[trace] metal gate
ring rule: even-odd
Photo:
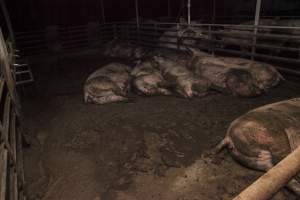
[[[20,106],[16,90],[14,77],[12,73],[13,72],[12,68],[14,59],[14,52],[12,48],[9,48],[4,39],[1,30],[0,33],[0,63],[1,67],[0,82],[0,200],[21,200],[26,199],[24,192],[24,179],[23,166],[22,143],[22,139],[20,127]]]
[[[150,23],[141,23],[137,26],[136,22],[118,22],[102,24],[96,23],[90,23],[84,26],[68,27],[49,27],[44,30],[16,33],[16,43],[18,48],[22,51],[24,55],[53,54],[58,54],[70,51],[75,49],[79,50],[84,48],[101,47],[107,41],[117,38],[121,40],[136,43],[142,46],[156,48],[160,48],[173,46],[178,49],[178,44],[179,40],[194,40],[196,45],[189,45],[214,54],[241,56],[273,63],[280,66],[281,71],[291,72],[300,75],[300,19],[296,23],[288,24],[290,21],[283,21],[281,25],[272,26],[266,25],[262,26],[222,24],[201,24],[195,23],[189,24],[152,22]],[[192,36],[181,34],[185,31],[194,31],[202,33]]]

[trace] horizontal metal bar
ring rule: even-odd
[[[25,74],[30,73],[30,70],[25,70],[27,71],[23,71],[15,72],[16,75]]]
[[[45,39],[41,39],[37,40],[23,40],[17,41],[19,45],[23,45],[36,44],[46,43]]]
[[[76,35],[82,34],[83,36],[85,34],[86,35],[88,31],[86,30],[77,30],[73,31],[61,31],[58,33],[62,35],[61,36]]]
[[[28,39],[35,39],[36,38],[41,39],[45,38],[45,34],[44,33],[42,34],[36,35],[30,34],[32,35],[27,35],[21,36],[23,35],[19,36],[16,36],[16,40],[17,42],[20,41]]]
[[[79,29],[85,29],[89,26],[87,25],[79,25],[77,26],[72,26],[58,27],[58,30],[62,30],[65,31],[66,29],[66,31],[70,30]]]
[[[16,81],[16,85],[20,85],[28,83],[34,82],[34,79],[30,79],[28,80],[20,81]]]
[[[242,52],[234,50],[223,49],[219,48],[214,48],[215,51],[224,52],[241,55],[244,56],[253,56],[257,58],[265,58],[274,61],[274,60],[278,61],[282,61],[286,63],[296,64],[300,64],[300,60],[299,59],[295,59],[280,57],[271,56],[262,54],[246,52]]]
[[[43,30],[40,30],[28,31],[19,32],[15,32],[15,34],[17,37],[21,35],[32,35],[36,34],[45,33],[45,32],[44,28]]]

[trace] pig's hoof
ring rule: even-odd
[[[264,170],[267,171],[273,167],[273,165],[272,156],[270,152],[265,150],[261,150],[258,155],[257,161],[257,165]]]
[[[271,160],[272,158],[272,156],[270,152],[265,150],[261,150],[258,155],[258,160],[264,161],[267,160]]]

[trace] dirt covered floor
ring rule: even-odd
[[[35,89],[27,89],[26,94],[23,98],[27,135],[31,143],[31,147],[25,149],[25,169],[27,185],[26,189],[29,199],[56,200],[172,200],[213,200],[230,199],[236,195],[255,180],[262,173],[245,168],[234,162],[226,151],[217,156],[210,154],[211,150],[224,136],[231,121],[251,109],[270,103],[299,96],[300,92],[300,85],[288,82],[282,84],[265,95],[257,98],[240,98],[214,93],[204,98],[197,98],[190,100],[174,97],[140,97],[132,94],[132,101],[128,103],[117,103],[99,106],[83,103],[82,88],[85,79],[94,69],[111,60],[100,57],[98,52],[91,52],[70,57],[63,56],[53,59],[41,59],[33,63],[33,72],[36,78]],[[274,199],[294,199],[296,198],[283,189]]]

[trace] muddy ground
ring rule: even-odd
[[[98,52],[86,52],[88,53],[72,56],[62,56],[51,59],[42,58],[32,63],[33,71],[36,81],[34,86],[27,87],[24,93],[23,104],[27,134],[31,144],[30,148],[25,149],[25,169],[27,185],[26,189],[29,199],[56,200],[172,200],[212,200],[231,199],[263,173],[245,168],[233,161],[226,151],[217,156],[210,154],[211,150],[224,136],[231,121],[251,109],[270,103],[299,96],[300,92],[300,85],[289,82],[284,83],[263,96],[255,98],[238,98],[213,92],[207,97],[188,100],[175,97],[142,97],[132,94],[130,103],[117,103],[99,106],[83,103],[82,88],[85,79],[95,68],[112,60],[100,57]],[[273,199],[296,199],[287,190],[283,190]]]

